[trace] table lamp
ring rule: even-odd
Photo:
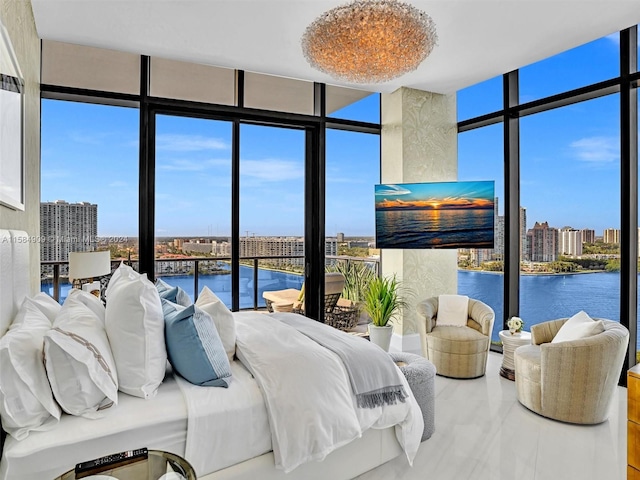
[[[110,251],[100,251],[96,252],[69,252],[69,280],[72,282],[73,288],[79,288],[100,297],[101,289],[99,280],[94,281],[94,278],[106,275],[111,273]]]

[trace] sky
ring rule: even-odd
[[[620,228],[619,94],[615,94],[521,119],[521,205],[527,209],[527,228],[545,220],[553,227],[592,228],[601,236],[603,228]],[[138,236],[138,109],[48,100],[42,100],[42,201],[65,200],[69,202],[87,201],[98,204],[98,235]],[[231,220],[231,123],[220,121],[158,115],[156,153],[156,236],[229,236]],[[304,226],[304,131],[251,125],[241,125],[241,235],[302,235]],[[374,186],[379,183],[379,136],[331,130],[327,134],[326,235],[374,236]],[[526,102],[617,76],[619,39],[616,33],[520,70],[520,99]],[[459,180],[494,180],[500,214],[504,213],[502,125],[498,124],[458,135]],[[498,110],[502,101],[502,76],[457,92],[458,120],[462,120]],[[334,115],[343,118],[378,122],[379,95],[373,94]]]

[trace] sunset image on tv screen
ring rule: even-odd
[[[485,248],[489,249],[494,247],[494,222],[495,210],[493,181],[475,181],[471,182],[444,182],[401,184],[383,184],[375,186],[376,248],[396,248],[411,249],[434,248]]]

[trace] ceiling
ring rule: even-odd
[[[435,22],[439,41],[433,52],[415,71],[383,84],[355,85],[336,80],[311,68],[302,55],[300,39],[307,25],[325,11],[347,2],[330,0],[32,0],[37,30],[41,38],[213,65],[382,92],[391,92],[402,86],[439,93],[452,93],[463,88],[640,23],[640,0],[409,0],[411,4],[428,13]]]

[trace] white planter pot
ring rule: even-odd
[[[391,325],[383,326],[377,326],[369,323],[368,328],[370,341],[375,344],[382,348],[383,350],[388,352],[390,344],[393,331],[393,327]]]

